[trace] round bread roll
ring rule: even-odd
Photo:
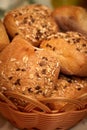
[[[60,62],[60,68],[62,73],[70,75],[83,76],[87,76],[87,38],[82,35],[82,34],[75,32],[69,32],[65,33],[58,33],[49,37],[48,40],[44,40],[41,44],[40,47],[43,48],[47,48],[48,51],[49,49],[56,53],[58,58]]]
[[[60,7],[54,10],[52,14],[56,21],[59,27],[64,31],[76,31],[81,33],[87,36],[87,12],[85,8],[77,6],[63,6],[61,7]]]
[[[73,76],[69,76],[62,74],[60,74],[57,81],[57,87],[56,85],[57,88],[55,89],[58,89],[58,92],[57,92],[60,97],[62,96],[63,97],[71,98],[75,98],[79,97],[84,94],[87,93],[87,77],[82,77],[84,78],[80,77]]]
[[[52,97],[62,97],[68,99],[79,99],[83,96],[81,95],[84,95],[86,94],[87,96],[87,76],[86,78],[82,78],[73,76],[68,76],[61,74],[60,74],[58,78],[57,83],[55,87],[55,89],[52,94]],[[55,102],[53,107],[57,108],[55,109],[59,108],[61,110],[64,106],[64,109],[68,110],[71,109],[76,109],[76,107],[72,105],[71,106],[68,104],[66,104],[70,102]],[[87,105],[87,98],[85,101],[84,99],[84,104]]]
[[[39,5],[35,4],[33,5],[29,5],[25,6],[12,10],[6,14],[5,18],[4,19],[4,24],[6,28],[8,33],[12,39],[15,35],[19,34],[22,35],[25,39],[31,42],[34,46],[38,46],[42,40],[47,38],[50,35],[58,31],[58,28],[56,23],[52,16],[51,17],[52,12],[49,8],[43,5]]]
[[[9,42],[9,37],[8,36],[5,28],[2,21],[0,19],[0,51],[1,51],[8,45],[10,41]]]
[[[44,49],[39,49],[35,47],[34,47],[26,41],[21,37],[20,36],[16,36],[13,40],[11,44],[10,44],[1,52],[0,57],[0,92],[9,91],[18,92],[22,94],[28,95],[34,98],[37,97],[50,97],[51,94],[53,90],[59,74],[60,70],[59,62],[58,61],[54,53],[51,53],[53,52],[49,50],[48,52]]]

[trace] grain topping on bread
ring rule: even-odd
[[[72,98],[76,98],[87,92],[87,78],[83,78],[74,76],[68,76],[61,74],[60,74],[58,79],[57,82],[57,87],[59,95],[60,96]]]
[[[83,35],[81,33],[75,32],[69,31],[71,32],[62,33],[64,32],[59,32],[54,35],[54,34],[49,36],[47,39],[50,40],[51,38],[55,38],[64,39],[67,43],[71,44],[75,44],[76,48],[77,51],[87,54],[87,38]]]
[[[47,7],[43,5],[39,5],[35,4],[36,5],[30,5],[18,8],[18,9],[13,10],[8,13],[7,14],[4,19],[4,23],[8,32],[9,33],[11,37],[13,37],[18,34],[22,35],[23,37],[29,41],[31,41],[33,45],[38,46],[42,40],[47,38],[50,35],[58,31],[58,28],[54,20],[51,15],[52,11]]]

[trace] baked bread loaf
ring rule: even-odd
[[[55,87],[55,91],[53,91],[52,97],[62,97],[68,99],[77,99],[83,97],[81,96],[87,94],[87,76],[86,78],[82,78],[74,76],[68,76],[61,74],[60,74],[58,78],[57,83]],[[59,108],[60,110],[64,110],[63,109],[68,111],[70,109],[76,109],[76,107],[72,105],[70,106],[71,105],[67,106],[69,105],[65,102],[61,102],[63,101],[59,102],[59,103],[57,102],[56,101],[53,107],[55,107],[55,109]],[[84,104],[87,105],[87,98],[85,101],[84,99]]]
[[[53,19],[51,15],[52,13],[52,11],[47,7],[43,5],[39,5],[35,4],[33,5],[29,5],[25,6],[12,10],[9,12],[7,14],[4,19],[4,24],[7,30],[7,31],[11,38],[12,38],[16,35],[18,34],[22,35],[25,39],[31,42],[34,46],[38,46],[42,40],[47,38],[50,35],[58,31],[58,28],[56,24],[54,19]]]
[[[9,42],[9,37],[8,36],[5,28],[2,21],[0,19],[0,51],[2,51],[5,47],[6,46],[8,45],[10,41]]]
[[[51,53],[53,52],[49,50],[47,51],[44,49],[39,49],[34,47],[20,36],[16,36],[13,40],[11,44],[10,44],[1,52],[0,57],[0,92],[9,91],[18,92],[22,94],[28,95],[34,98],[37,97],[49,97],[51,94],[53,90],[59,74],[60,70],[59,62],[58,61],[54,53]]]
[[[61,7],[60,7],[54,10],[52,14],[56,21],[59,27],[64,31],[76,31],[81,33],[87,36],[87,12],[85,8],[77,6],[63,6]]]
[[[70,75],[83,76],[87,76],[87,38],[82,35],[82,34],[75,32],[59,33],[58,31],[58,33],[49,37],[48,40],[44,40],[41,44],[40,47],[43,48],[47,48],[47,50],[49,49],[58,54],[57,55],[57,56],[60,62],[60,66],[61,66],[60,68],[62,73]]]

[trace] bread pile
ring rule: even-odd
[[[48,99],[57,99],[58,97],[62,99],[67,99],[66,101],[61,99],[61,102],[55,101],[46,104],[52,110],[62,111],[63,110],[76,110],[76,107],[72,105],[74,107],[70,107],[70,102],[74,99],[78,99],[82,96],[87,94],[87,39],[83,32],[87,33],[86,24],[86,17],[82,19],[85,15],[85,11],[79,7],[73,7],[69,9],[67,7],[63,8],[59,8],[53,11],[52,12],[49,8],[42,5],[28,5],[28,6],[15,9],[11,11],[6,14],[3,20],[3,24],[7,32],[7,37],[5,43],[1,39],[0,41],[3,45],[0,44],[0,48],[2,48],[4,44],[8,44],[0,53],[0,93],[3,93],[4,95],[9,92],[19,93],[30,97],[33,99],[43,100]],[[23,102],[18,103],[20,102],[10,99],[14,102],[17,107],[22,106],[23,108]],[[77,10],[76,14],[72,13],[75,15],[74,17],[71,13],[72,9]],[[87,105],[87,101],[84,101],[85,106]],[[80,21],[80,15],[82,15],[81,18],[82,21]],[[77,11],[79,14],[77,18]],[[74,19],[75,16],[78,20]],[[67,30],[69,32],[63,32]],[[4,34],[4,31],[0,33]],[[82,14],[79,12],[81,10]],[[73,22],[75,24],[72,24],[72,20]],[[27,104],[25,101],[25,106]],[[10,39],[10,43],[8,42]]]

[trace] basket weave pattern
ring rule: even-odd
[[[23,130],[27,129],[28,130],[34,129],[43,130],[53,130],[57,129],[66,130],[72,127],[85,117],[87,114],[87,94],[86,94],[82,96],[77,99],[67,99],[58,97],[53,99],[53,98],[33,99],[28,96],[23,95],[21,94],[8,91],[4,94],[0,93],[0,113],[7,119],[16,127]],[[58,110],[53,110],[46,104],[50,103],[54,102],[55,101],[60,102],[58,101],[67,102],[65,106],[62,109]],[[20,101],[23,102],[22,106],[20,105]],[[17,102],[19,103],[15,104],[15,101]],[[14,99],[16,100],[13,100]]]

